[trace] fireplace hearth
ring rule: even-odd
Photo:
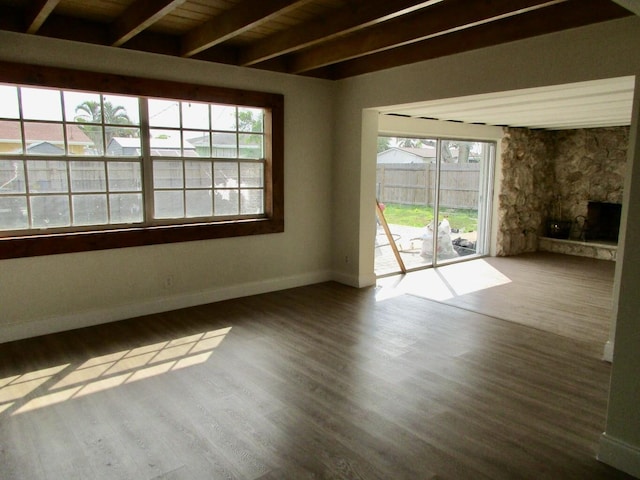
[[[621,204],[617,203],[599,202],[594,202],[590,201],[588,204],[588,211],[587,215],[585,236],[587,241],[600,241],[613,242],[617,243],[619,233],[621,214]]]

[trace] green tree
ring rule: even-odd
[[[253,110],[238,110],[238,130],[242,132],[263,132],[263,115],[258,113]]]
[[[263,131],[263,112],[260,110],[239,109],[237,117],[238,125],[238,130],[242,133],[248,134],[240,138],[240,155],[249,158],[259,158],[263,156],[263,137],[261,134]]]
[[[377,142],[377,153],[380,153],[385,151],[389,149],[390,147],[390,138],[388,137],[378,137]]]
[[[110,127],[108,125],[131,125],[132,122],[126,110],[123,106],[114,106],[110,101],[100,102],[88,100],[78,105],[75,109],[75,121],[88,124],[79,127],[93,142],[99,153],[104,153],[103,137],[102,126],[99,124],[104,121],[106,126],[105,137],[106,145],[108,145],[111,139],[115,137],[133,137],[135,130],[122,128],[122,129]]]

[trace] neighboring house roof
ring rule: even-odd
[[[238,141],[236,133],[226,132],[214,132],[212,135],[212,147],[215,149],[223,149],[234,150],[238,148]],[[190,138],[185,140],[197,147],[209,147],[209,138],[206,134]],[[243,150],[259,150],[262,146],[258,144],[245,144],[239,144],[239,148]]]
[[[422,148],[400,147],[392,147],[382,152],[378,153],[377,158],[377,163],[393,163],[400,164],[421,163],[432,162],[436,160],[437,150],[435,146],[427,146]],[[452,158],[457,159],[459,154],[457,145],[450,145],[448,151],[451,155],[444,161],[451,161]]]
[[[151,138],[151,146],[152,154],[170,156],[197,156],[195,152],[195,146],[188,144],[186,140],[183,143],[183,154],[180,153],[180,140],[171,138]],[[106,151],[113,151],[114,147],[119,147],[125,149],[132,149],[139,155],[141,146],[140,138],[124,137],[115,137],[110,140]]]
[[[140,138],[118,137],[114,137],[110,140],[109,145],[114,143],[123,148],[140,148],[141,145]]]
[[[436,148],[412,148],[392,147],[377,154],[377,163],[384,163],[408,164],[415,163],[426,163],[435,160],[436,156]]]
[[[32,154],[43,154],[60,155],[64,154],[64,150],[58,146],[50,142],[44,141],[30,144],[27,148],[27,153]]]
[[[235,133],[224,133],[214,132],[212,138],[212,142],[214,147],[223,148],[236,148],[237,138]],[[185,140],[195,146],[200,146],[209,147],[209,138],[208,133],[204,135],[200,135]]]
[[[28,139],[28,144],[46,141],[50,143],[62,143],[62,130],[60,124],[50,123],[25,122],[25,129]],[[14,121],[0,120],[0,142],[7,143],[12,143],[21,142],[20,122]],[[92,141],[77,125],[71,124],[67,124],[67,140],[69,144],[92,145]]]
[[[398,147],[391,147],[420,157],[427,158],[436,158],[436,146],[428,146],[420,148]]]
[[[180,142],[178,139],[168,138],[151,138],[151,149],[170,150],[176,150],[180,148]],[[141,148],[140,138],[128,137],[113,137],[109,143],[115,143],[124,148]],[[183,147],[185,149],[190,150],[194,150],[195,147],[185,141]]]

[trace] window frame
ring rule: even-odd
[[[264,184],[265,192],[264,217],[180,224],[107,228],[60,233],[42,233],[0,237],[0,259],[16,258],[140,246],[284,232],[284,96],[280,94],[163,80],[53,67],[31,65],[0,61],[0,82],[23,85],[126,95],[244,106],[265,109],[264,128],[264,147],[265,161]]]

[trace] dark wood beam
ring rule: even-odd
[[[445,34],[457,29],[467,28],[503,15],[513,15],[523,9],[540,8],[548,4],[550,0],[487,0],[480,2],[470,2],[466,0],[449,0],[412,14],[377,25],[360,32],[325,43],[292,56],[290,60],[290,73],[299,73],[328,65],[412,43],[421,41],[433,36]]]
[[[26,33],[35,34],[40,28],[53,11],[60,1],[61,0],[34,0],[31,5],[27,10],[25,15]]]
[[[570,0],[564,3],[512,17],[458,31],[401,47],[345,62],[333,66],[331,78],[335,80],[445,56],[519,40],[536,36],[629,16],[630,12],[608,0]]]
[[[38,35],[93,44],[109,45],[109,26],[108,24],[61,15],[53,13],[38,32]]]
[[[237,65],[238,50],[235,46],[219,45],[216,48],[205,50],[195,55],[191,58],[210,62],[227,64],[230,65]]]
[[[9,7],[2,5],[4,6],[0,6],[0,30],[5,30],[15,32],[24,32],[24,24],[25,16],[24,11],[14,8]]]
[[[122,46],[122,48],[147,52],[180,57],[180,36],[169,35],[151,31],[142,31]]]
[[[612,0],[616,3],[622,6],[637,15],[640,15],[640,2],[639,2],[635,0]]]
[[[311,46],[321,41],[326,41],[339,35],[370,26],[411,12],[432,4],[433,0],[426,1],[422,0],[358,0],[321,18],[315,19],[269,36],[253,43],[240,52],[239,64],[245,66],[253,65],[268,60],[272,58]]]
[[[310,0],[280,0],[262,1],[244,0],[243,2],[217,16],[195,29],[185,34],[182,40],[182,56],[189,57],[238,35],[287,11]]]
[[[103,23],[53,14],[39,32],[39,35],[93,44],[110,45],[110,25]],[[143,31],[122,46],[127,49],[143,51],[180,57],[180,37],[149,31]]]
[[[117,19],[112,22],[110,34],[112,42],[112,46],[119,46],[123,44],[139,33],[147,28],[177,7],[183,4],[187,0],[137,0],[130,5]]]

